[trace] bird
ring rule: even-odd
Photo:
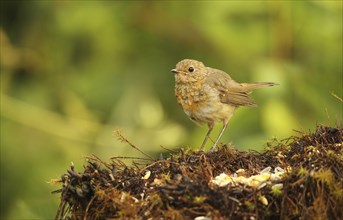
[[[239,83],[235,81],[225,72],[221,70],[205,66],[202,62],[192,59],[184,59],[177,63],[175,68],[171,70],[175,78],[175,95],[178,103],[189,118],[198,124],[207,124],[208,130],[199,151],[203,151],[206,143],[216,123],[222,122],[223,126],[220,133],[210,150],[212,153],[216,148],[216,147],[228,125],[229,121],[239,106],[257,106],[256,102],[249,97],[252,90],[264,87],[277,85],[276,83],[270,82]]]

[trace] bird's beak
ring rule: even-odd
[[[172,69],[171,72],[174,73],[178,73],[180,72],[176,69]]]

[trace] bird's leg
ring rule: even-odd
[[[225,121],[222,123],[224,124],[222,129],[217,139],[214,144],[210,150],[210,152],[213,152],[215,149],[218,143],[226,128],[228,124],[228,120],[227,122]]]
[[[203,150],[206,143],[212,130],[213,130],[214,124],[212,123],[208,123],[208,131],[202,144],[200,148],[200,152],[201,151]]]

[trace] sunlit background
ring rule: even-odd
[[[49,193],[59,187],[47,184],[50,179],[61,177],[73,161],[77,169],[81,170],[85,156],[94,154],[106,161],[113,156],[144,156],[117,140],[113,133],[114,129],[120,129],[127,139],[144,151],[157,158],[160,152],[166,152],[161,146],[172,149],[183,148],[197,149],[201,144],[207,130],[206,126],[200,127],[190,121],[177,104],[174,95],[174,76],[170,71],[177,62],[185,58],[202,60],[206,65],[227,71],[237,82],[272,81],[281,85],[255,91],[252,96],[259,104],[259,108],[242,108],[237,111],[222,139],[224,143],[232,142],[238,149],[261,149],[267,141],[275,137],[281,139],[298,134],[293,130],[304,131],[314,130],[317,123],[330,124],[342,124],[342,104],[331,93],[342,98],[342,1],[210,1],[190,2],[170,1],[166,2],[62,1],[1,1],[1,184],[1,219],[52,219],[58,207],[59,195]],[[217,125],[212,135],[213,140],[218,134],[222,125]]]

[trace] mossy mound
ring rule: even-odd
[[[61,194],[61,202],[56,215],[56,219],[158,219],[286,219],[343,219],[343,128],[318,126],[314,133],[302,134],[298,137],[291,137],[286,140],[269,143],[267,148],[262,152],[241,152],[229,146],[224,145],[214,152],[210,153],[195,151],[180,151],[170,154],[168,158],[157,160],[149,163],[143,160],[137,160],[132,166],[128,166],[118,159],[112,158],[109,162],[105,162],[94,156],[88,158],[83,172],[76,172],[73,167],[61,177],[62,189],[54,191]],[[269,171],[275,169],[275,174]]]

